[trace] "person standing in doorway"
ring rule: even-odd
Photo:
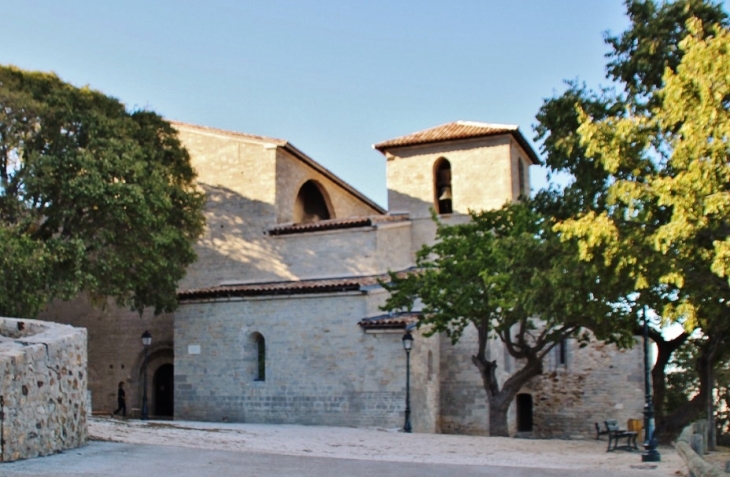
[[[126,404],[124,386],[124,382],[120,381],[118,385],[117,398],[117,403],[118,407],[112,414],[112,418],[121,411],[122,416],[126,418]]]

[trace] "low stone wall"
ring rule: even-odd
[[[695,424],[693,423],[686,427],[682,432],[677,440],[675,447],[678,453],[684,460],[689,470],[691,477],[729,477],[730,475],[717,467],[705,461],[693,448],[693,439],[696,447],[701,452],[705,447],[704,438],[701,433],[695,431]]]
[[[40,456],[83,445],[87,442],[87,335],[84,329],[42,321],[6,318],[0,317],[0,433],[0,461],[9,461]]]

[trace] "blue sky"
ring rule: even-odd
[[[518,0],[506,1],[375,0],[361,1],[231,0],[187,1],[126,0],[122,2],[21,0],[3,0],[0,33],[0,62],[34,70],[53,71],[63,79],[80,86],[84,84],[120,99],[130,108],[150,108],[171,119],[288,140],[380,204],[386,205],[385,158],[370,147],[376,142],[459,119],[519,125],[524,135],[532,140],[535,115],[543,100],[565,89],[562,80],[580,78],[594,88],[603,82],[606,46],[601,33],[622,31],[628,25],[620,0]],[[532,167],[532,189],[546,185],[545,171]]]

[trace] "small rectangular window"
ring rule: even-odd
[[[567,366],[568,356],[568,345],[567,338],[563,338],[558,345],[557,350],[557,361],[558,365],[563,366]]]

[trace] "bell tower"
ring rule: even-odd
[[[465,121],[456,121],[379,143],[372,146],[387,157],[388,209],[392,212],[408,212],[413,219],[429,217],[431,208],[443,216],[467,214],[469,210],[481,210],[501,207],[505,202],[517,200],[520,195],[529,195],[529,166],[540,162],[537,155],[516,126]]]

